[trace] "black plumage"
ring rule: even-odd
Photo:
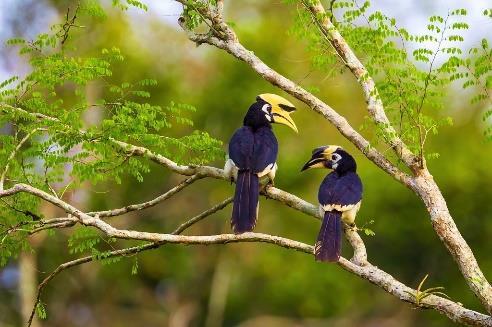
[[[319,187],[318,198],[323,215],[323,222],[317,240],[315,247],[315,256],[316,260],[334,262],[339,260],[341,250],[342,220],[349,224],[353,224],[361,203],[363,188],[362,183],[356,172],[356,163],[352,156],[338,146],[329,146],[315,149],[311,158],[304,166],[303,170],[311,168],[327,168],[335,170],[327,175]]]
[[[238,169],[232,216],[231,225],[235,233],[241,233],[253,230],[256,224],[259,192],[259,179],[258,174],[264,171],[267,167],[275,165],[278,152],[278,143],[276,138],[271,129],[271,126],[264,126],[256,128],[249,126],[243,126],[235,132],[229,144],[229,156],[233,161]]]
[[[285,124],[297,131],[296,127],[288,114],[295,109],[293,105],[281,97],[270,94],[259,95],[255,103],[251,105],[243,120],[243,126],[236,130],[229,143],[229,159],[226,163],[225,172],[233,177],[235,171],[236,177],[236,185],[231,223],[231,227],[235,233],[241,233],[253,230],[256,224],[258,214],[259,180],[262,176],[268,176],[272,182],[275,173],[278,150],[278,142],[272,130],[271,123],[278,122]]]
[[[342,233],[341,212],[334,210],[332,211],[325,211],[321,227],[317,239],[315,247],[315,256],[316,260],[334,262],[339,260],[341,249],[341,237]]]

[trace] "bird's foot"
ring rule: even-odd
[[[271,199],[271,198],[268,193],[268,188],[272,186],[270,183],[267,183],[265,184],[261,187],[260,194],[265,196],[266,199]]]

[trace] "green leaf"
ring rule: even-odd
[[[131,270],[131,275],[135,275],[138,274],[138,269],[139,267],[138,262],[138,258],[139,257],[135,256],[134,262],[133,262]]]
[[[43,320],[47,318],[47,313],[46,309],[44,305],[41,301],[38,301],[36,305],[36,313],[39,318]]]

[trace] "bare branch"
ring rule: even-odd
[[[119,216],[133,211],[137,211],[152,207],[176,194],[186,187],[190,185],[199,179],[203,178],[203,176],[194,175],[184,180],[176,186],[165,193],[149,201],[137,204],[129,205],[122,208],[115,209],[102,211],[89,212],[86,214],[93,216],[98,216],[98,218]]]
[[[22,192],[26,192],[41,198],[59,207],[79,219],[80,223],[88,226],[92,226],[103,232],[106,236],[115,238],[148,241],[160,245],[170,243],[191,245],[196,244],[208,245],[215,244],[225,244],[239,242],[261,242],[274,244],[286,248],[311,254],[313,250],[312,246],[292,240],[276,236],[258,233],[246,233],[238,235],[232,234],[226,234],[206,236],[187,236],[144,232],[129,230],[117,229],[98,218],[87,215],[71,205],[43,191],[24,184],[18,184],[0,193],[0,198]],[[402,300],[414,304],[415,298],[411,296],[415,291],[396,280],[389,274],[368,263],[361,266],[341,258],[338,264],[346,270],[370,281]],[[487,316],[464,308],[460,305],[442,297],[432,295],[421,301],[418,305],[436,309],[455,321],[471,325],[482,326],[492,326],[492,317]],[[74,263],[69,263],[65,266],[61,266],[56,270],[62,270],[78,264],[78,261]],[[41,290],[54,275],[49,275],[47,282],[40,285]],[[93,259],[82,258],[80,263],[91,261]],[[359,240],[350,242],[355,245]],[[309,212],[309,208],[304,211]]]
[[[421,167],[419,157],[414,155],[401,140],[386,116],[382,102],[378,94],[374,80],[369,75],[367,70],[330,20],[321,3],[317,0],[303,1],[307,8],[312,14],[335,49],[337,53],[357,79],[364,92],[370,115],[374,122],[385,129],[390,145],[396,153],[415,175],[415,177],[410,176],[393,165],[383,154],[371,147],[368,141],[351,127],[347,120],[328,105],[290,80],[273,70],[239,42],[232,29],[220,19],[222,29],[226,30],[228,37],[224,38],[211,37],[199,39],[201,43],[207,43],[223,50],[246,63],[263,78],[306,104],[316,112],[321,114],[336,127],[343,136],[351,142],[370,160],[387,173],[414,191],[423,201],[430,215],[433,228],[456,262],[470,288],[480,300],[489,313],[492,312],[492,287],[485,277],[478,264],[471,249],[462,236],[448,210],[446,202],[432,176],[425,166]],[[185,24],[181,24],[191,41],[196,41],[194,32],[187,30]],[[209,12],[203,14],[209,18],[214,15]]]
[[[93,256],[87,256],[82,258],[81,258],[64,263],[60,265],[44,279],[38,286],[36,297],[28,322],[28,326],[31,326],[36,310],[37,306],[40,301],[41,296],[44,289],[51,280],[57,275],[67,269],[76,266],[96,260]],[[119,250],[112,251],[106,258],[109,258],[119,256],[124,256],[133,254],[147,250],[159,247],[159,244],[154,243],[150,243],[141,246],[137,246]]]
[[[322,115],[330,122],[369,159],[386,172],[393,177],[406,185],[413,184],[412,177],[405,173],[395,166],[376,149],[371,146],[369,142],[350,125],[345,118],[336,112],[335,110],[315,96],[282,75],[273,70],[239,42],[233,31],[224,22],[222,27],[227,29],[229,35],[234,35],[224,40],[211,36],[207,37],[201,34],[197,34],[188,30],[184,24],[181,24],[191,41],[199,43],[207,43],[217,47],[226,51],[238,59],[245,62],[250,66],[263,78],[306,104],[316,112]]]
[[[52,223],[48,224],[42,223],[40,227],[35,228],[29,232],[29,235],[32,235],[44,230],[53,229],[66,228],[74,226],[77,222],[79,220],[75,219],[65,218],[68,220],[55,223]]]
[[[233,197],[231,197],[209,209],[190,219],[184,223],[180,225],[177,229],[172,232],[171,234],[176,235],[178,235],[194,224],[198,222],[212,214],[224,208],[233,201]]]

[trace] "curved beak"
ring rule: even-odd
[[[301,170],[301,172],[307,170],[311,168],[320,168],[324,167],[324,162],[327,160],[323,157],[315,157],[313,156],[309,161],[305,163]]]
[[[312,156],[309,161],[305,163],[301,170],[301,172],[311,168],[331,168],[331,163],[330,159],[331,154],[337,150],[340,147],[331,145],[329,146],[323,146],[316,148],[312,151]]]
[[[283,124],[289,127],[295,131],[298,134],[298,130],[296,125],[292,118],[290,116],[290,112],[284,110],[277,106],[272,106],[272,110],[273,122]]]
[[[258,96],[260,98],[264,101],[270,104],[272,108],[271,113],[273,122],[283,124],[289,127],[298,133],[298,130],[296,125],[290,116],[290,114],[296,110],[295,106],[291,102],[284,98],[278,95],[265,93]]]

